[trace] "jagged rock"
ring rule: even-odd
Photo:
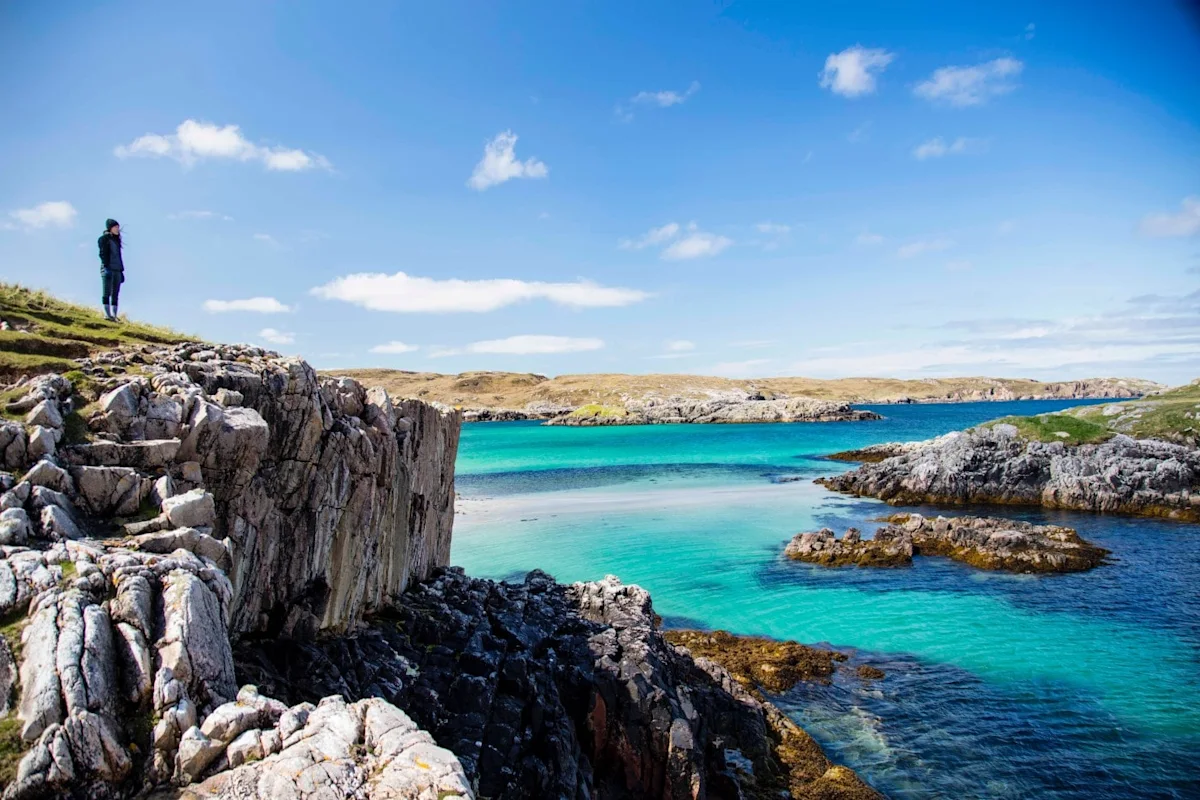
[[[215,518],[215,507],[213,495],[201,489],[194,489],[185,493],[166,498],[162,504],[163,511],[172,525],[181,528],[191,528],[211,526]]]
[[[28,433],[28,440],[25,446],[25,454],[28,459],[35,460],[51,456],[55,453],[58,439],[53,429],[39,425],[33,427]]]
[[[151,482],[142,477],[135,469],[124,467],[85,467],[73,467],[71,473],[75,480],[78,493],[85,509],[95,516],[125,516],[135,513],[148,493]]]
[[[44,459],[37,462],[24,476],[24,481],[36,486],[44,486],[69,495],[74,492],[74,485],[69,474],[63,469],[48,459]]]
[[[230,564],[229,552],[223,542],[193,528],[178,529],[147,533],[131,538],[130,544],[145,552],[168,554],[182,548],[204,558],[209,559],[222,569],[228,569]]]
[[[232,407],[241,406],[244,401],[243,395],[239,392],[232,390],[222,388],[217,390],[214,395],[214,401],[225,407]]]
[[[59,429],[63,427],[64,422],[56,401],[52,400],[43,400],[31,409],[25,417],[25,424],[31,426],[42,426],[48,428]]]
[[[0,465],[8,469],[18,469],[23,468],[26,462],[26,453],[28,437],[24,428],[19,424],[11,422],[0,422]]]
[[[141,396],[145,386],[143,382],[136,380],[124,384],[101,396],[99,403],[108,430],[130,439],[141,438],[144,432],[144,423],[139,415]]]
[[[259,709],[254,706],[235,701],[221,705],[205,718],[200,728],[204,735],[223,744],[228,744],[245,731],[259,727],[263,724],[262,715]]]
[[[175,486],[175,482],[170,475],[164,475],[155,481],[150,492],[150,500],[158,506],[161,507],[164,501],[179,494]]]
[[[817,481],[829,488],[858,495],[873,496],[893,504],[914,505],[925,503],[968,504],[986,503],[1028,505],[1101,512],[1115,512],[1200,520],[1200,450],[1155,440],[1136,440],[1120,433],[1102,444],[1068,446],[1061,442],[1046,443],[1022,439],[1014,426],[1002,424],[949,434],[877,463],[868,463],[851,472]]]
[[[162,665],[169,668],[178,679],[187,686],[188,694],[203,708],[214,707],[230,700],[237,692],[224,615],[218,598],[206,584],[192,572],[177,568],[164,577],[163,604],[165,620],[163,636],[158,645]]]
[[[737,797],[740,790],[724,754],[736,750],[752,765],[762,798],[794,784],[823,797],[877,797],[847,770],[833,767],[815,744],[773,707],[749,695],[719,665],[705,665],[667,643],[656,629],[648,593],[615,580],[566,587],[535,571],[521,585],[468,579],[455,569],[396,597],[388,619],[353,636],[325,638],[312,642],[240,643],[237,648],[238,669],[268,695],[292,703],[339,694],[351,699],[375,696],[401,708],[457,756],[479,796],[498,799],[536,797],[663,797],[682,790],[690,797]],[[804,765],[780,762],[772,752],[773,736],[788,737],[789,747],[804,744]],[[300,722],[294,707],[279,720],[285,746]]]
[[[180,439],[170,438],[168,439],[154,439],[125,443],[98,440],[88,443],[65,448],[64,455],[73,464],[92,466],[114,466],[135,468],[141,470],[151,470],[165,467],[173,463],[181,447]]]
[[[63,714],[59,678],[56,668],[56,656],[58,647],[57,604],[50,601],[33,614],[28,625],[22,634],[23,658],[20,669],[21,687],[21,696],[18,708],[18,716],[22,723],[21,736],[27,742],[35,740],[50,726],[62,722]]]
[[[182,791],[181,799],[218,798],[229,800],[296,800],[326,797],[360,797],[369,800],[425,800],[465,800],[473,796],[462,768],[453,753],[439,747],[400,710],[377,698],[349,704],[337,696],[323,699],[308,717],[304,728],[286,739],[280,752],[215,775]],[[254,730],[245,734],[246,748],[262,749],[262,735],[254,744]]]
[[[806,398],[755,399],[743,394],[737,397],[716,397],[705,400],[675,398],[642,400],[630,400],[619,406],[584,406],[570,413],[550,418],[545,424],[556,426],[597,426],[666,424],[801,422],[821,422],[883,419],[878,413],[853,408],[849,402],[817,400]]]
[[[1020,572],[1072,572],[1090,569],[1103,563],[1109,552],[1082,540],[1073,529],[988,517],[924,517],[919,514],[899,514],[888,518],[888,525],[877,530],[872,540],[862,540],[857,529],[852,529],[839,541],[828,527],[817,532],[797,534],[785,548],[785,555],[792,559],[829,566],[897,566],[910,564],[914,555],[948,557],[979,568]]]
[[[144,436],[148,439],[170,440],[180,435],[183,416],[183,406],[176,398],[159,394],[151,396],[148,401],[144,426]]]
[[[189,783],[199,777],[210,764],[224,751],[225,745],[220,742],[214,741],[205,736],[198,727],[193,726],[184,732],[179,744],[176,765],[176,779],[183,784]]]
[[[248,761],[259,760],[266,756],[262,742],[262,731],[258,729],[250,729],[241,734],[231,742],[226,749],[226,755],[230,767],[235,768]]]
[[[143,535],[167,530],[172,525],[165,514],[160,514],[150,519],[125,524],[123,528],[127,534],[135,538]]]
[[[0,637],[0,717],[7,716],[13,708],[11,703],[13,691],[19,674],[19,669],[7,641],[4,637]]]
[[[24,545],[32,533],[32,527],[28,515],[22,507],[7,509],[0,513],[0,545]]]

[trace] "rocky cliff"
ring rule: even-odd
[[[894,447],[892,456],[841,475],[821,479],[817,482],[837,491],[874,497],[896,504],[942,503],[947,504],[995,503],[1155,516],[1200,521],[1200,449],[1151,439],[1134,439],[1121,433],[1100,444],[1069,445],[1061,441],[1041,442],[1021,437],[1013,425],[999,424],[946,435],[927,442]]]
[[[824,401],[801,398],[767,399],[760,397],[724,397],[701,400],[668,399],[664,400],[631,401],[619,406],[583,406],[569,413],[548,419],[546,425],[587,426],[678,424],[812,422],[861,421],[883,419],[872,411],[853,409],[849,403]]]
[[[648,594],[614,580],[564,587],[537,573],[521,584],[497,584],[446,571],[453,517],[453,469],[460,415],[364,388],[353,380],[320,380],[306,363],[251,348],[187,344],[103,353],[79,360],[71,373],[30,378],[4,391],[6,421],[0,429],[0,612],[0,772],[5,798],[78,797],[294,798],[641,797],[875,797],[851,771],[828,763],[818,746],[769,703],[748,694],[719,666],[668,643],[656,628]]]

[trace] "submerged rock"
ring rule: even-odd
[[[887,519],[888,525],[878,529],[872,539],[864,540],[853,527],[839,540],[829,528],[812,533],[797,534],[785,548],[785,555],[790,559],[828,566],[904,566],[910,564],[914,555],[947,557],[982,569],[1022,572],[1057,573],[1083,571],[1103,564],[1109,552],[1084,540],[1071,528],[986,517],[925,517],[919,514],[897,514]]]

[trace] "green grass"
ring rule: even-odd
[[[84,357],[91,353],[124,345],[179,343],[196,339],[167,328],[132,322],[125,319],[115,323],[107,321],[99,310],[64,302],[42,291],[33,290],[14,284],[0,283],[0,317],[14,329],[0,332],[0,379],[9,379],[21,375],[72,371],[76,367],[69,359]]]
[[[1045,414],[1032,417],[1009,417],[985,423],[985,427],[1001,423],[1014,424],[1025,438],[1040,441],[1063,441],[1071,445],[1104,441],[1119,433],[1142,439],[1157,439],[1195,447],[1200,446],[1200,379],[1189,384],[1137,399],[1071,408],[1056,414]],[[1056,435],[1061,431],[1067,436]]]
[[[628,416],[628,412],[624,407],[616,406],[610,406],[599,404],[589,404],[580,407],[571,412],[570,416],[590,418],[595,417],[623,417]]]
[[[1067,414],[1044,414],[1031,417],[1005,417],[986,424],[987,427],[999,424],[1009,424],[1015,426],[1022,437],[1031,440],[1045,442],[1059,441],[1072,445],[1103,442],[1115,435],[1106,426]]]
[[[0,786],[8,786],[16,778],[18,765],[26,750],[25,745],[21,737],[21,723],[14,712],[7,717],[0,720]]]

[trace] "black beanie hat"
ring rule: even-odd
[[[107,231],[111,231],[111,229],[119,224],[116,220],[110,218],[106,220],[105,229]]]

